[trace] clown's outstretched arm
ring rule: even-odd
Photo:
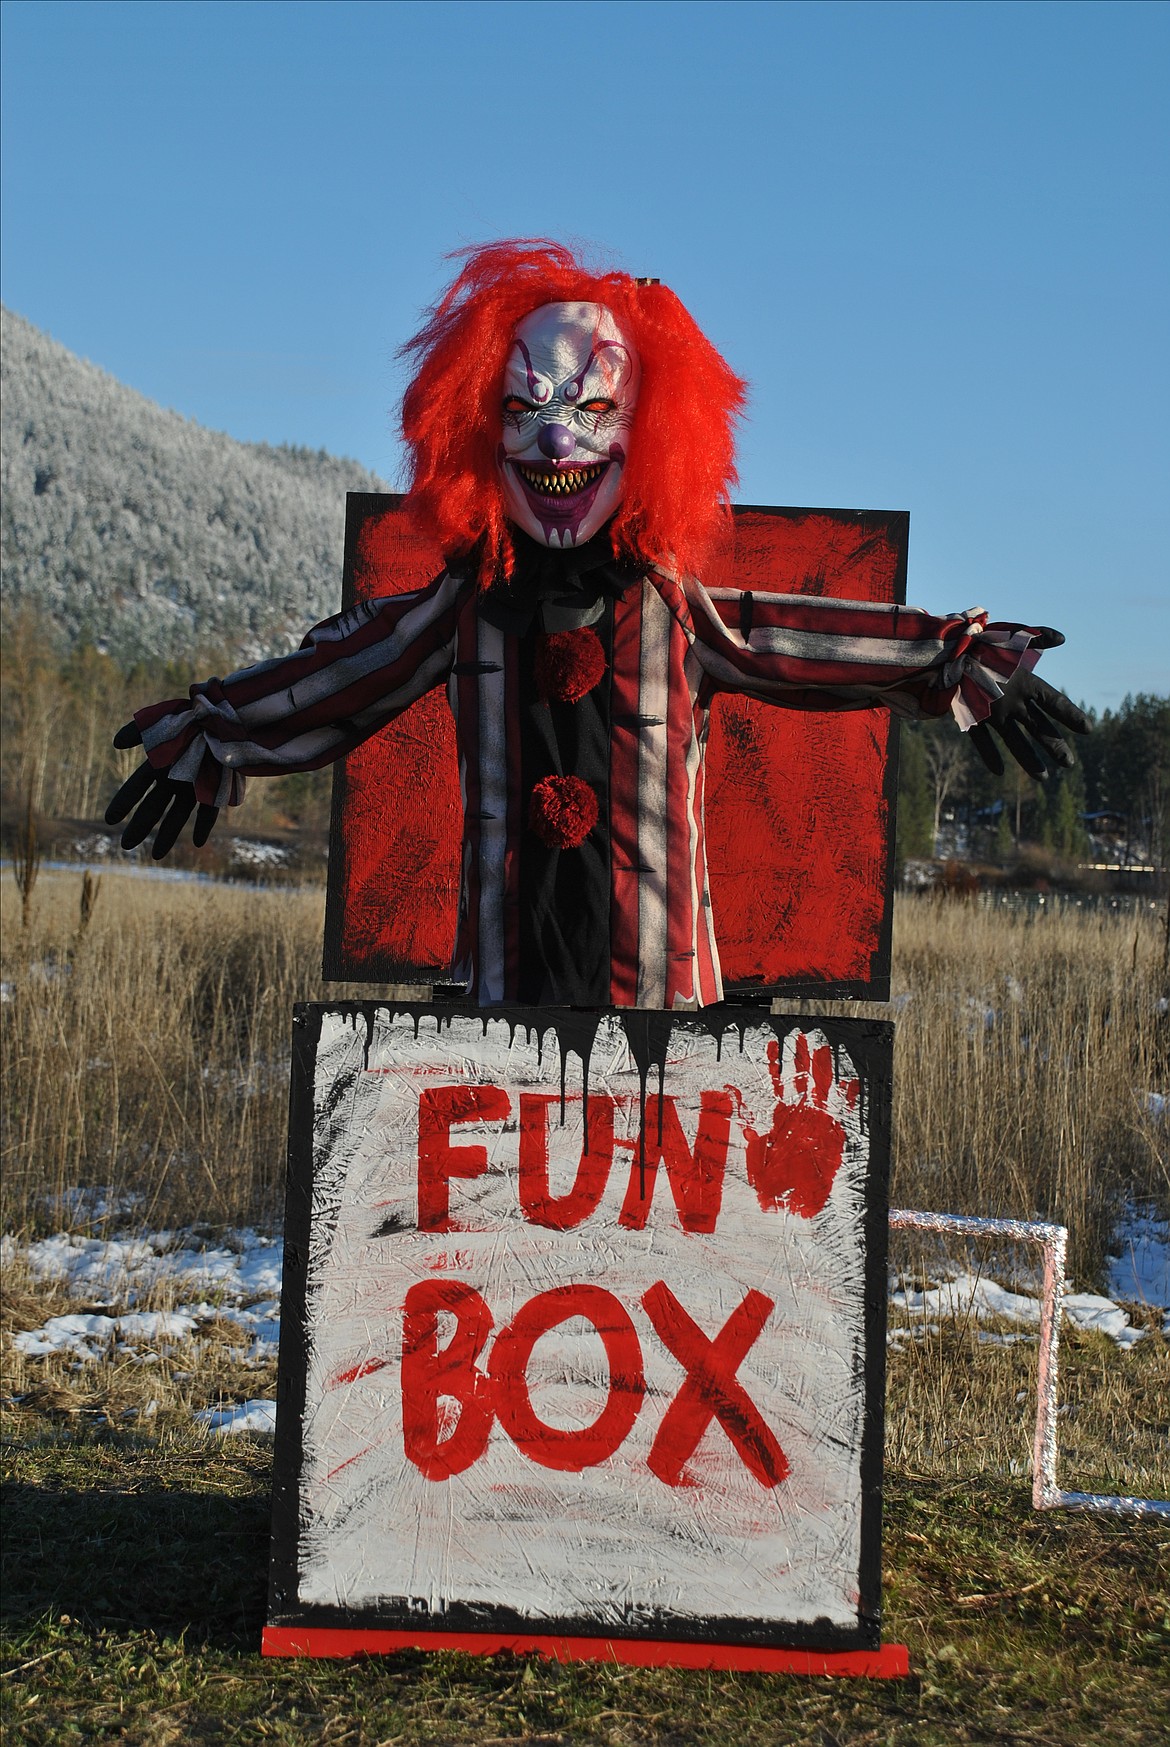
[[[1088,733],[1090,721],[1072,701],[1032,673],[1041,652],[1065,641],[1059,632],[1043,627],[991,622],[982,608],[941,617],[908,607],[726,589],[705,590],[697,581],[679,585],[694,632],[693,651],[713,691],[738,692],[791,708],[826,710],[883,706],[912,720],[952,715],[993,773],[1005,769],[995,737],[1030,775],[1042,778],[1050,765],[1069,766],[1076,761],[1059,729]]]
[[[191,687],[189,698],[163,701],[140,710],[114,738],[115,747],[144,746],[145,761],[112,798],[105,816],[110,824],[129,818],[120,842],[132,849],[154,832],[153,859],[165,857],[194,812],[193,841],[205,843],[220,809],[243,801],[247,776],[275,775],[319,769],[357,746],[449,674],[454,658],[457,615],[473,583],[446,571],[425,589],[359,604],[311,629],[298,651]]]

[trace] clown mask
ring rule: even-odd
[[[582,545],[611,518],[620,499],[640,376],[637,353],[610,310],[598,304],[573,302],[548,304],[535,310],[517,326],[505,371],[502,404],[503,436],[497,453],[508,517],[534,539],[555,549]]]

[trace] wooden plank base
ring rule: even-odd
[[[264,1628],[261,1650],[265,1656],[331,1658],[392,1654],[405,1650],[454,1650],[477,1654],[537,1654],[559,1661],[597,1661],[647,1667],[703,1668],[816,1676],[841,1676],[884,1679],[904,1678],[910,1672],[907,1646],[888,1643],[874,1650],[831,1652],[773,1646],[734,1645],[621,1638],[519,1635],[271,1625]]]

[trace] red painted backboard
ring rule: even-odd
[[[846,713],[789,711],[738,698],[719,698],[712,711],[707,757],[706,813],[713,912],[728,993],[888,999],[892,879],[895,748],[890,717],[881,708]],[[336,766],[324,975],[349,982],[444,983],[457,920],[461,818],[454,730],[442,689],[436,689]],[[736,506],[733,542],[707,567],[706,584],[869,601],[904,601],[909,519],[905,513]],[[411,527],[395,494],[348,495],[343,597],[346,604],[423,585],[442,570],[442,556]]]

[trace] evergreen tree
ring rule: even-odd
[[[1046,814],[1049,845],[1068,860],[1083,855],[1088,845],[1081,817],[1084,792],[1083,776],[1078,766],[1071,770],[1055,772],[1049,779]]]
[[[917,724],[902,723],[897,726],[900,737],[898,790],[896,824],[896,858],[900,867],[909,859],[923,859],[932,854],[933,801],[922,738]]]

